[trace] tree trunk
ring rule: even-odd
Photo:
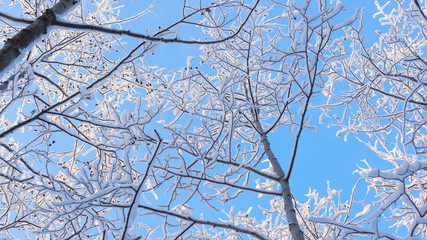
[[[50,9],[48,9],[38,18],[32,23],[25,28],[20,31],[20,32],[10,39],[8,39],[2,49],[0,49],[0,73],[4,71],[20,54],[22,49],[23,50],[31,44],[38,38],[43,34],[46,34],[48,28],[56,19],[56,15],[59,15],[71,9],[78,1],[74,0],[61,0]]]
[[[300,228],[297,218],[296,213],[295,207],[292,198],[291,190],[288,182],[285,178],[285,173],[277,159],[271,149],[269,141],[266,134],[265,134],[259,121],[255,120],[256,127],[257,127],[261,134],[261,138],[264,148],[266,154],[275,171],[278,175],[280,183],[282,190],[282,195],[285,207],[285,211],[289,228],[292,235],[293,239],[298,240],[304,240],[304,235]]]

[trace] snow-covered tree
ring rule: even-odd
[[[425,87],[422,52],[426,20],[423,10],[426,3],[397,1],[394,12],[378,2],[380,21],[391,28],[389,33],[379,33],[379,43],[372,47],[364,46],[360,11],[345,15],[342,1],[297,1],[247,0],[181,1],[168,25],[154,27],[149,16],[156,14],[156,6],[112,0],[76,1],[33,1],[6,2],[2,9],[21,9],[22,16],[0,10],[0,37],[4,42],[0,54],[0,198],[0,236],[9,238],[76,239],[347,239],[367,236],[376,239],[397,239],[402,235],[386,232],[381,218],[386,217],[392,227],[408,227],[407,236],[425,238],[424,216],[426,202],[423,183],[425,163]],[[310,111],[322,110],[322,120],[330,115],[337,115],[335,125],[342,127],[337,134],[356,134],[383,159],[392,162],[397,168],[383,171],[368,166],[357,170],[370,186],[378,199],[367,198],[364,202],[356,201],[353,195],[341,202],[340,193],[328,187],[328,196],[322,197],[314,190],[307,194],[308,199],[294,199],[289,184],[294,163],[298,162],[298,148],[302,132],[317,129],[311,121]],[[189,56],[180,69],[149,64],[158,49],[168,44],[192,44],[200,47],[200,56]],[[278,159],[271,148],[271,136],[279,128],[288,129],[293,135],[293,149],[288,159]],[[313,97],[326,95],[325,105],[313,104]],[[140,9],[131,16],[127,12],[136,7]]]
[[[331,230],[327,235],[334,239],[350,239],[357,236],[366,236],[372,239],[427,239],[426,215],[427,209],[426,175],[427,163],[426,159],[427,147],[427,101],[427,84],[425,76],[426,61],[423,55],[427,41],[426,1],[415,1],[396,0],[395,2],[375,1],[378,12],[374,15],[384,27],[376,31],[378,41],[372,46],[366,46],[361,25],[348,28],[345,36],[329,45],[328,49],[336,55],[347,57],[329,65],[328,80],[322,93],[328,97],[328,104],[320,107],[323,111],[323,116],[333,115],[337,122],[331,124],[341,127],[336,135],[358,134],[360,140],[377,153],[379,158],[389,163],[389,169],[380,169],[374,166],[379,163],[365,161],[366,166],[356,170],[367,184],[368,194],[372,193],[372,197],[357,203],[353,200],[345,207],[350,210],[355,205],[362,205],[360,214],[353,217],[346,215],[347,210],[332,204],[333,195],[319,201],[329,201],[333,210],[329,214],[322,213],[310,219],[320,223],[325,223],[324,227]],[[314,199],[319,198],[313,194]]]
[[[155,196],[163,184],[154,178],[153,171],[158,172],[154,167],[171,143],[155,129],[162,130],[162,126],[153,121],[163,109],[160,103],[152,102],[146,91],[150,89],[153,68],[143,62],[144,57],[153,52],[158,43],[210,44],[231,39],[241,31],[259,2],[241,2],[219,1],[201,5],[186,3],[181,8],[182,16],[168,25],[155,28],[155,33],[121,30],[128,22],[137,20],[152,11],[153,5],[141,4],[147,9],[139,9],[136,15],[126,16],[119,15],[122,5],[114,1],[75,1],[61,12],[56,11],[63,1],[56,3],[48,1],[25,1],[19,6],[13,1],[9,4],[10,9],[22,8],[24,18],[17,18],[6,12],[1,12],[2,22],[1,31],[4,42],[0,59],[11,58],[2,65],[1,100],[1,199],[4,206],[1,211],[1,231],[4,237],[20,238],[24,234],[43,238],[64,239],[77,238],[81,239],[110,237],[126,239],[131,236],[128,229],[147,228],[138,232],[143,236],[159,234],[151,224],[143,225],[146,221],[133,221],[145,206],[156,207],[153,211],[159,214],[165,211],[172,216],[179,211],[148,204],[147,194]],[[202,26],[207,30],[212,28],[228,31],[224,36],[210,40],[196,40],[204,35],[194,36],[181,35],[177,31]],[[131,36],[138,40],[128,44],[124,41],[133,40],[119,35]],[[25,38],[29,34],[40,34],[31,39]],[[169,232],[169,225],[165,224],[165,235]],[[46,13],[51,17],[46,22]]]

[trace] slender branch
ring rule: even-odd
[[[28,24],[31,24],[35,22],[34,20],[30,20],[19,18],[14,17],[6,14],[2,12],[0,12],[0,17],[16,22]]]
[[[419,0],[413,0],[413,1],[421,14],[424,20],[427,21],[427,17],[424,13],[418,1]]]
[[[216,184],[224,185],[235,188],[254,192],[261,194],[280,196],[281,196],[281,193],[272,191],[268,191],[260,189],[256,189],[246,186],[238,185],[225,181],[220,181],[212,179],[209,179],[205,177],[201,177],[189,174],[187,175],[169,170],[170,169],[159,167],[155,167],[161,169],[169,173],[183,178],[187,178],[196,179],[202,181],[204,181]]]
[[[51,79],[44,75],[40,73],[36,72],[34,72],[35,75],[39,77],[44,79],[54,86],[60,91],[64,94],[64,96],[68,97],[68,94],[59,86],[53,81]]]
[[[72,29],[87,30],[96,31],[109,34],[124,35],[145,40],[149,41],[167,43],[174,43],[193,44],[198,45],[215,44],[227,41],[237,36],[246,24],[253,12],[261,0],[257,0],[254,6],[251,10],[248,15],[238,29],[238,30],[229,36],[221,39],[209,41],[188,40],[184,40],[176,38],[171,39],[146,35],[138,33],[132,32],[129,30],[121,30],[108,28],[100,26],[74,23],[61,21],[57,20],[53,21],[52,25],[54,25]]]
[[[306,115],[311,96],[312,96],[314,84],[311,84],[309,93],[307,96],[303,111],[301,115],[301,117],[297,134],[296,134],[293,148],[287,173],[284,180],[289,181],[293,168],[297,153],[298,147],[300,140],[302,132],[304,128],[305,115]]]
[[[0,138],[2,138],[10,134],[14,131],[22,127],[23,127],[37,119],[39,119],[45,114],[50,112],[54,109],[61,106],[66,103],[78,96],[81,92],[77,91],[65,99],[50,106],[44,109],[37,114],[30,118],[13,126],[1,133],[0,134]],[[146,43],[144,41],[137,46],[123,59],[108,73],[106,75],[95,81],[90,85],[86,88],[89,90],[105,80],[111,75],[126,61],[141,47]]]
[[[259,4],[260,0],[257,0],[255,4],[248,14],[248,15],[236,31],[229,36],[218,40],[207,41],[187,40],[162,38],[160,37],[146,35],[132,32],[128,30],[120,30],[108,28],[100,26],[74,23],[66,22],[57,20],[55,14],[59,14],[65,12],[68,8],[62,11],[58,9],[63,5],[67,7],[73,6],[76,2],[72,0],[62,0],[51,9],[46,10],[44,14],[29,25],[12,38],[8,40],[4,46],[0,51],[0,72],[7,68],[12,61],[19,56],[21,50],[25,48],[35,41],[40,36],[47,33],[48,26],[54,25],[74,29],[98,31],[99,32],[111,34],[125,35],[149,41],[168,43],[174,43],[195,44],[199,45],[220,43],[232,39],[238,35],[249,20],[253,12]],[[17,18],[9,16],[0,12],[0,16],[10,20],[21,22],[30,23],[30,21],[24,20],[18,20]],[[72,5],[71,5],[67,2],[72,2]]]
[[[179,238],[195,224],[193,221],[192,223],[188,225],[185,229],[183,229],[179,235],[174,238],[176,240]]]
[[[135,209],[136,204],[139,204],[138,199],[139,201],[139,195],[141,194],[141,190],[149,174],[148,173],[151,168],[151,166],[155,159],[162,143],[162,139],[156,130],[153,131],[157,134],[158,142],[155,150],[150,160],[146,169],[146,171],[142,180],[135,192],[135,197],[134,197],[130,206],[126,220],[122,234],[121,240],[125,240],[126,238],[126,233],[128,228],[131,223],[131,219],[132,211],[137,211],[137,209]]]
[[[276,176],[274,176],[270,174],[262,172],[252,167],[235,162],[226,161],[218,159],[217,158],[217,162],[221,163],[235,166],[244,168],[245,169],[256,174],[275,181],[280,181],[280,179]],[[208,158],[207,158],[208,160],[210,159]]]
[[[233,224],[227,224],[225,223],[199,219],[191,216],[187,216],[169,211],[151,207],[150,206],[142,205],[138,205],[138,207],[158,213],[166,214],[170,216],[172,216],[189,221],[199,224],[208,225],[215,227],[220,227],[233,230],[239,232],[254,236],[255,237],[262,240],[266,240],[269,239],[265,237],[259,233],[246,228],[237,226]]]

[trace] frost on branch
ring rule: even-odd
[[[136,221],[125,224],[124,219],[138,218],[140,203],[150,203],[159,198],[155,191],[159,185],[155,180],[153,170],[148,163],[154,162],[163,149],[163,145],[156,151],[159,142],[148,123],[155,123],[161,106],[144,92],[149,87],[142,82],[152,76],[151,68],[140,66],[142,57],[152,50],[153,45],[142,43],[138,47],[126,45],[127,39],[102,33],[69,29],[50,28],[47,33],[22,52],[23,60],[16,60],[11,71],[5,72],[0,82],[8,84],[0,92],[0,136],[1,182],[0,197],[2,204],[0,226],[1,238],[27,234],[32,237],[59,239],[76,238],[82,239],[111,238],[131,234],[127,230],[142,229],[144,235],[149,236],[156,226],[142,225]],[[80,1],[77,7],[63,16],[63,21],[117,27],[143,15],[139,14],[125,19],[119,16],[121,6],[113,1]],[[25,19],[35,19],[52,6],[52,1],[29,1],[22,5]],[[22,28],[14,22],[2,19],[0,31],[1,42],[11,37]],[[166,33],[176,31],[166,26]],[[191,9],[195,13],[201,9]]]
[[[231,209],[235,201],[260,198],[260,202],[270,201],[271,209],[264,207],[254,208],[247,219],[233,222],[238,226],[247,227],[262,234],[266,239],[286,238],[289,233],[282,230],[301,224],[305,234],[307,229],[293,207],[294,203],[289,191],[285,193],[279,183],[285,178],[282,163],[287,161],[269,157],[271,149],[267,149],[268,136],[280,127],[289,129],[294,134],[297,143],[302,130],[307,128],[312,129],[307,111],[312,97],[318,92],[318,83],[322,82],[323,66],[328,59],[323,50],[334,31],[339,31],[328,22],[345,7],[340,4],[329,7],[320,0],[321,7],[318,13],[308,16],[302,14],[309,10],[317,9],[315,1],[299,7],[293,4],[286,6],[278,5],[259,6],[245,29],[232,40],[214,45],[202,46],[201,66],[187,65],[187,69],[176,70],[163,78],[153,78],[151,88],[152,98],[161,101],[164,107],[160,121],[171,136],[168,157],[164,158],[158,167],[161,179],[167,179],[172,183],[168,189],[173,194],[167,205],[169,209],[176,205],[192,207],[193,216],[200,210],[193,206],[204,204],[203,216],[218,216],[219,209]],[[267,219],[263,223],[268,231],[256,226],[255,221],[256,212],[261,210]],[[206,28],[205,32],[218,39],[222,32],[217,29]],[[193,234],[184,228],[183,236],[190,238],[201,238]],[[287,197],[289,210],[286,214],[283,196]],[[351,23],[356,17],[352,16],[344,25],[337,24],[333,26],[344,26]],[[279,16],[273,14],[274,10],[284,13]],[[248,219],[252,219],[253,224],[248,226]],[[213,237],[206,231],[206,237]],[[173,225],[173,219],[168,224]]]
[[[320,0],[288,3],[269,1],[213,1],[206,5],[204,1],[186,1],[176,23],[145,31],[154,38],[135,39],[107,30],[119,29],[145,15],[141,14],[121,18],[123,12],[115,1],[81,1],[75,9],[65,15],[62,21],[84,24],[85,28],[70,24],[61,28],[53,28],[25,54],[25,60],[12,71],[7,72],[2,81],[10,84],[0,92],[0,132],[2,179],[1,198],[5,206],[2,211],[0,226],[5,237],[16,233],[8,230],[29,232],[40,238],[65,239],[69,238],[90,239],[114,238],[119,239],[159,238],[166,239],[229,239],[238,238],[261,239],[303,239],[305,235],[315,239],[320,236],[307,219],[308,210],[293,199],[289,185],[292,167],[297,160],[298,144],[302,131],[315,129],[310,122],[311,99],[322,90],[328,65],[352,58],[330,56],[328,46],[333,36],[356,20],[358,11],[342,22],[334,18],[346,8],[340,3]],[[200,46],[201,56],[188,56],[180,69],[150,66],[150,57],[161,44],[150,41],[169,38],[178,40],[185,36],[180,33],[195,29],[203,30],[189,39],[211,39],[213,44]],[[285,168],[286,159],[277,159],[270,148],[269,137],[279,128],[287,129],[294,135],[289,167]],[[41,3],[23,6],[30,17],[34,18],[49,6]],[[4,37],[12,35],[15,30],[8,24],[2,31]],[[156,9],[150,4],[148,11]]]
[[[309,195],[310,199],[315,200],[314,209],[309,211],[309,218],[315,225],[318,230],[322,228],[326,230],[325,235],[330,239],[355,239],[358,237],[372,237],[375,239],[387,238],[394,239],[425,239],[427,235],[427,231],[424,218],[427,211],[427,195],[423,186],[426,180],[427,162],[414,156],[409,156],[397,167],[383,171],[377,168],[373,168],[365,161],[367,168],[362,167],[356,172],[362,176],[359,181],[365,181],[367,184],[360,184],[355,186],[349,202],[341,203],[340,202],[334,203],[333,197],[336,193],[319,199],[318,194],[314,193]],[[363,191],[363,185],[366,185],[368,193],[361,199],[355,196],[355,191]],[[310,201],[301,206],[311,207],[313,205]],[[329,189],[327,193],[332,193]],[[385,151],[380,153],[387,154]]]
[[[355,27],[347,29],[347,36],[339,40],[335,40],[329,47],[334,57],[340,55],[350,55],[346,60],[337,61],[330,64],[329,80],[323,93],[330,98],[329,107],[356,108],[357,112],[343,110],[343,114],[335,116],[338,121],[333,125],[338,125],[342,128],[341,133],[370,133],[374,135],[394,135],[399,137],[398,144],[405,149],[416,154],[427,154],[426,137],[426,91],[427,85],[424,74],[425,61],[423,57],[423,47],[426,42],[426,21],[415,7],[407,1],[397,1],[394,9],[377,3],[379,11],[376,15],[382,25],[388,26],[388,32],[377,32],[378,40],[372,47],[363,45],[361,30]],[[348,42],[350,43],[350,48],[341,47]],[[328,108],[324,108],[324,115],[328,112]]]
[[[69,28],[50,28],[47,33],[22,52],[23,60],[16,60],[11,71],[4,72],[1,82],[0,107],[1,200],[3,204],[0,220],[1,237],[7,238],[16,234],[28,234],[32,237],[59,239],[75,238],[86,239],[155,237],[162,234],[165,238],[182,233],[189,239],[195,231],[200,236],[214,235],[220,225],[219,236],[244,233],[263,239],[263,233],[256,232],[253,227],[239,226],[239,222],[227,223],[203,219],[198,212],[193,211],[194,205],[188,203],[193,196],[200,197],[196,191],[188,195],[180,195],[182,191],[190,191],[206,178],[214,184],[221,183],[221,175],[213,179],[188,167],[184,159],[185,149],[178,148],[174,135],[170,136],[165,132],[158,134],[154,129],[163,128],[162,122],[167,113],[163,107],[166,101],[156,95],[163,95],[169,85],[167,74],[171,72],[150,66],[143,59],[148,53],[152,53],[157,45],[147,41],[140,41],[105,33]],[[202,20],[207,19],[206,29],[229,29],[245,25],[239,20],[248,18],[257,2],[247,3],[216,1],[211,5],[184,5],[182,18],[153,32],[154,37],[179,37],[178,28],[197,28]],[[63,16],[62,21],[114,28],[120,28],[127,23],[143,16],[146,11],[127,17],[119,15],[121,6],[114,1],[79,1],[74,9]],[[28,1],[22,7],[26,19],[35,19],[52,6],[52,1]],[[15,35],[22,28],[13,25],[18,21],[2,18],[0,32],[2,41]],[[249,177],[225,175],[234,183],[247,181]],[[249,162],[258,162],[259,151],[246,154]],[[192,74],[195,70],[190,60],[184,73]],[[277,195],[274,190],[258,189],[263,193]],[[231,172],[241,170],[243,165],[234,164]],[[146,216],[158,218],[149,222],[142,220]],[[189,122],[185,128],[193,130],[194,123]],[[171,198],[160,198],[158,193],[167,194]],[[239,196],[241,192],[230,192],[229,196]],[[261,172],[262,177],[275,177]],[[163,142],[160,135],[168,135]],[[172,178],[173,173],[183,177]],[[219,151],[216,158],[223,158]]]
[[[334,115],[335,120],[331,125],[340,127],[336,135],[358,134],[358,139],[375,152],[381,161],[386,161],[388,165],[382,169],[370,166],[381,165],[371,159],[365,161],[367,168],[361,168],[357,171],[367,185],[369,197],[362,201],[361,214],[354,222],[344,219],[327,219],[318,213],[312,220],[337,230],[331,238],[348,238],[364,236],[376,239],[423,239],[427,237],[425,217],[427,200],[425,187],[426,177],[426,170],[425,166],[427,149],[427,116],[426,109],[427,85],[425,71],[426,64],[424,55],[426,39],[427,19],[425,15],[426,1],[413,1],[375,2],[378,12],[374,15],[383,27],[375,32],[378,39],[372,46],[368,46],[363,39],[362,25],[346,28],[346,36],[335,40],[327,47],[334,58],[340,55],[346,55],[350,57],[328,63],[328,80],[323,91],[328,104],[320,107],[323,111],[322,117],[329,116],[332,111],[342,110],[340,115]]]

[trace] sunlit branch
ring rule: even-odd
[[[167,172],[173,175],[178,176],[184,178],[188,178],[195,179],[221,185],[225,185],[230,187],[248,191],[255,192],[261,194],[270,195],[281,196],[281,193],[279,192],[268,191],[260,189],[256,189],[246,186],[234,184],[229,182],[224,179],[223,181],[212,179],[211,179],[204,177],[195,176],[195,175],[179,173],[168,169],[156,166],[155,167]]]
[[[184,216],[180,214],[173,212],[156,208],[145,205],[138,205],[138,207],[152,211],[156,213],[164,214],[175,217],[192,222],[196,223],[197,224],[209,225],[215,227],[219,227],[227,229],[230,229],[239,232],[251,235],[259,239],[263,239],[268,240],[264,236],[257,232],[241,227],[232,224],[228,224],[220,222],[205,220],[204,220],[190,216]]]
[[[8,67],[10,63],[14,60],[21,54],[21,50],[25,49],[27,47],[34,42],[37,38],[43,34],[47,33],[47,28],[56,20],[56,15],[60,15],[68,10],[74,6],[78,1],[72,0],[61,0],[54,5],[51,9],[47,9],[42,15],[12,38],[7,40],[5,44],[0,51],[0,73]]]
[[[149,172],[154,161],[157,156],[159,151],[162,144],[162,139],[156,130],[154,130],[155,133],[158,140],[157,143],[156,147],[149,162],[145,172],[143,176],[144,176],[142,180],[137,189],[135,189],[135,194],[129,207],[128,215],[127,215],[121,238],[122,240],[126,239],[127,235],[127,230],[130,226],[132,223],[133,219],[130,218],[135,218],[137,214],[137,210],[136,206],[140,205],[139,204],[139,197],[141,193],[142,187],[144,186],[145,182],[149,175]]]
[[[148,41],[168,43],[174,43],[195,44],[199,45],[220,43],[232,39],[239,34],[250,18],[253,12],[257,7],[260,1],[261,0],[257,0],[255,4],[251,9],[247,16],[236,31],[229,36],[218,40],[207,41],[189,40],[184,40],[176,38],[172,39],[156,37],[157,34],[151,36],[132,32],[128,30],[120,30],[102,27],[100,26],[65,22],[57,20],[52,10],[48,10],[39,18],[27,27],[30,30],[24,31],[25,29],[8,41],[2,49],[0,49],[0,59],[4,59],[0,63],[0,73],[9,65],[9,63],[20,54],[20,50],[26,47],[43,33],[46,33],[48,26],[59,26],[69,28],[76,30],[88,30],[101,32],[110,34],[125,35],[141,39]],[[10,20],[15,20],[16,18],[5,15],[3,12],[0,16],[4,17]],[[21,43],[21,39],[25,39],[25,42]],[[62,0],[67,2],[70,0]]]

